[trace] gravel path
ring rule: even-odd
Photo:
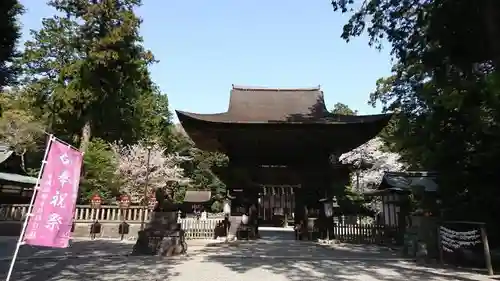
[[[16,264],[15,271],[12,281],[75,281],[79,280],[110,281],[134,280],[147,281],[165,280],[172,281],[246,281],[269,280],[278,281],[293,280],[299,281],[334,280],[339,281],[356,280],[375,281],[382,280],[399,281],[403,280],[410,281],[448,281],[493,280],[481,275],[463,272],[418,266],[412,263],[398,260],[396,253],[376,247],[346,246],[333,249],[307,242],[291,241],[287,233],[282,233],[254,242],[244,242],[227,245],[223,244],[204,245],[200,243],[190,245],[189,256],[171,258],[126,256],[133,245],[106,241],[81,241],[73,243],[72,247],[65,251],[42,250],[24,245],[19,260]],[[5,241],[0,243],[0,254],[7,258],[0,262],[0,280],[4,280],[9,263],[8,251],[14,246]],[[34,253],[36,258],[27,258]]]

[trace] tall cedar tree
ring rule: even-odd
[[[22,5],[16,0],[2,0],[0,3],[0,90],[4,87],[11,84],[16,78],[16,73],[17,73],[15,65],[13,61],[17,56],[16,46],[21,36],[19,20],[20,15],[22,14],[24,10]]]
[[[33,40],[27,42],[23,63],[27,91],[32,98],[32,102],[40,109],[39,115],[45,117],[52,131],[74,142],[79,142],[81,150],[85,151],[91,138],[95,136],[107,141],[121,140],[126,144],[151,136],[144,136],[154,130],[157,135],[162,135],[166,129],[170,119],[166,97],[161,95],[150,79],[148,66],[155,62],[153,55],[141,45],[142,39],[139,32],[141,21],[132,10],[141,5],[141,0],[52,0],[47,3],[59,13],[50,18],[43,19],[41,31],[32,31]]]

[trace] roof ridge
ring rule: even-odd
[[[319,85],[315,87],[295,88],[275,88],[260,86],[248,86],[238,85],[232,84],[232,89],[234,90],[247,91],[303,91],[320,91],[321,89],[320,85]]]

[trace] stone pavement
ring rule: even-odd
[[[399,260],[395,252],[375,247],[346,246],[333,249],[304,241],[292,241],[293,237],[287,232],[263,233],[264,239],[257,241],[205,245],[201,242],[190,244],[188,256],[169,258],[145,256],[125,256],[131,252],[132,244],[107,241],[81,241],[73,243],[72,247],[66,250],[42,250],[24,245],[19,260],[16,265],[12,281],[69,281],[84,280],[107,281],[135,280],[148,281],[166,280],[171,281],[248,281],[265,280],[282,281],[289,280],[298,281],[335,280],[340,281],[355,280],[376,281],[381,280],[398,281],[402,280],[411,281],[449,281],[492,280],[483,275],[464,272],[419,266],[412,263]],[[8,268],[9,262],[5,259],[0,265],[0,280],[5,279],[4,275]],[[7,243],[0,246],[1,254],[5,256],[9,254],[4,248]],[[27,259],[29,254],[35,254],[36,259]]]

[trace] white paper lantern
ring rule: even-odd
[[[231,209],[230,202],[229,200],[226,200],[223,205],[223,210],[224,214],[229,215],[231,213]]]
[[[245,214],[243,214],[242,217],[241,221],[243,225],[244,223],[244,225],[248,224],[249,219],[247,215]]]
[[[324,212],[326,217],[332,217],[333,215],[333,206],[332,202],[328,201],[327,201],[325,202],[324,203]]]

